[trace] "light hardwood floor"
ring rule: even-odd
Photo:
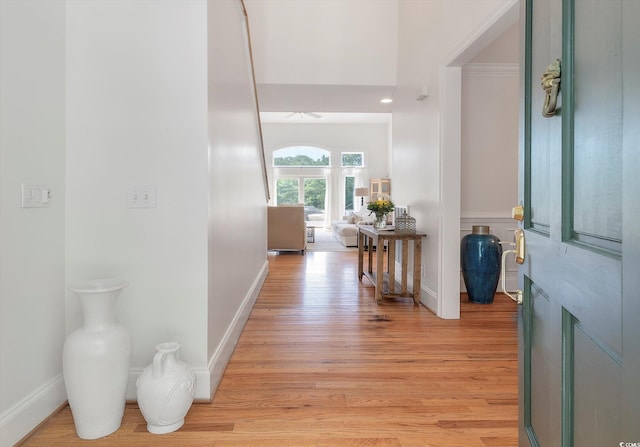
[[[97,446],[322,447],[336,446],[467,447],[517,446],[517,339],[516,304],[499,294],[492,305],[469,304],[465,296],[461,297],[462,319],[442,321],[423,306],[414,306],[409,298],[376,305],[371,284],[357,281],[357,255],[352,252],[316,252],[303,255],[296,254],[269,255],[270,272],[218,390],[211,404],[194,404],[181,430],[167,435],[153,435],[146,432],[144,419],[135,404],[127,405],[123,424],[117,432],[101,440],[83,441],[76,437],[69,407],[64,408],[26,440],[24,446]]]

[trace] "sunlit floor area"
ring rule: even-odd
[[[101,440],[83,441],[76,437],[69,407],[56,414],[25,442],[24,446],[105,446],[326,447],[330,446],[459,447],[517,446],[517,337],[516,304],[499,294],[492,305],[470,304],[465,296],[461,297],[462,318],[458,320],[441,320],[425,307],[414,305],[411,299],[390,300],[376,305],[372,284],[357,279],[357,252],[309,252],[304,255],[285,253],[268,255],[270,272],[212,402],[193,405],[182,428],[171,434],[154,435],[147,432],[145,422],[135,403],[127,405],[123,424],[117,432]]]

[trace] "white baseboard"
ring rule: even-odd
[[[436,315],[438,315],[438,300],[437,293],[421,284],[421,303],[423,304]]]
[[[37,389],[28,396],[0,415],[0,446],[11,446],[21,440],[43,421],[54,413],[67,399],[63,376],[59,374],[49,382]],[[217,387],[233,352],[268,272],[268,261],[265,262],[227,330],[223,339],[208,364],[208,368],[194,369],[196,377],[195,401],[210,401],[213,392]],[[143,370],[142,368],[129,369],[129,376],[126,397],[127,401],[136,402],[136,382]]]
[[[506,275],[506,280],[505,280],[507,291],[515,291],[518,287],[518,280],[517,271],[507,271]],[[466,287],[461,273],[460,278],[460,288],[461,292],[466,293]],[[499,284],[498,282],[497,292],[502,292],[501,278]]]
[[[268,261],[265,261],[264,265],[256,278],[243,302],[227,330],[223,339],[209,361],[209,386],[207,400],[211,399],[221,380],[226,367],[230,360],[242,332],[247,321],[268,273]],[[196,399],[199,397],[196,393]]]
[[[268,260],[264,264],[257,276],[233,319],[229,325],[223,338],[208,363],[207,368],[192,368],[196,376],[195,401],[204,402],[209,402],[220,381],[237,343],[259,293],[268,273]],[[129,376],[127,394],[127,401],[136,401],[136,382],[142,372],[141,368],[129,370]]]
[[[437,295],[434,291],[430,289],[421,283],[420,292],[420,302],[424,305],[435,314],[437,315],[438,302]],[[401,263],[396,261],[395,264],[396,278],[400,278],[402,274],[402,267]],[[407,288],[412,290],[413,284],[413,276],[410,270],[407,275]]]
[[[30,432],[65,403],[67,399],[66,391],[62,374],[58,374],[48,382],[44,384],[13,406],[0,415],[0,446],[12,446],[29,434]]]

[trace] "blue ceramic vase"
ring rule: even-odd
[[[463,237],[461,243],[461,269],[469,300],[474,303],[488,304],[493,302],[500,275],[502,249],[499,238],[489,233],[489,226],[472,226],[472,233]]]

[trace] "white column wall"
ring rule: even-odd
[[[209,65],[208,84],[209,111],[208,118],[209,143],[208,260],[208,281],[207,340],[211,390],[215,389],[222,375],[268,271],[267,254],[266,194],[262,165],[257,113],[251,73],[248,67],[249,57],[243,16],[239,0],[208,0],[208,61]]]
[[[64,271],[65,173],[64,83],[65,5],[60,1],[37,1],[1,0],[0,5],[0,446],[11,446],[65,401],[66,395],[62,378],[62,349],[65,336],[65,275]],[[46,184],[52,189],[50,207],[25,209],[20,207],[20,183]]]
[[[157,343],[174,340],[182,344],[181,358],[191,365],[198,375],[197,398],[209,398],[207,343],[207,212],[208,206],[207,123],[206,2],[202,0],[184,2],[180,0],[120,2],[109,0],[67,2],[67,175],[66,256],[68,285],[83,279],[108,276],[123,278],[131,283],[120,295],[118,321],[131,331],[132,357],[128,399],[135,399],[135,380],[140,370],[151,362]],[[127,207],[126,194],[127,186],[152,185],[156,189],[157,204],[155,208],[132,209]],[[77,297],[67,293],[67,333],[80,326],[82,319]]]
[[[443,114],[441,66],[446,63],[449,56],[458,52],[459,47],[469,44],[464,41],[475,32],[500,4],[498,0],[450,0],[434,2],[399,2],[399,27],[398,85],[394,97],[393,122],[393,161],[394,197],[398,203],[411,205],[411,213],[417,220],[418,229],[429,234],[423,245],[423,264],[426,270],[422,279],[424,286],[423,301],[439,315],[446,318],[459,318],[458,305],[439,302],[444,280],[448,286],[451,282],[450,273],[443,275],[440,254],[458,249],[451,241],[458,240],[458,227],[451,233],[450,222],[442,220],[447,206],[455,206],[443,199],[456,196],[454,189],[459,188],[459,180],[454,184],[442,175],[442,167],[449,163],[440,153],[446,128],[451,123],[441,123]],[[460,109],[460,97],[455,95],[445,99],[447,108]],[[417,89],[428,86],[429,96],[423,101],[416,101]],[[448,300],[458,300],[454,293],[447,293]],[[454,154],[445,154],[448,158]]]

